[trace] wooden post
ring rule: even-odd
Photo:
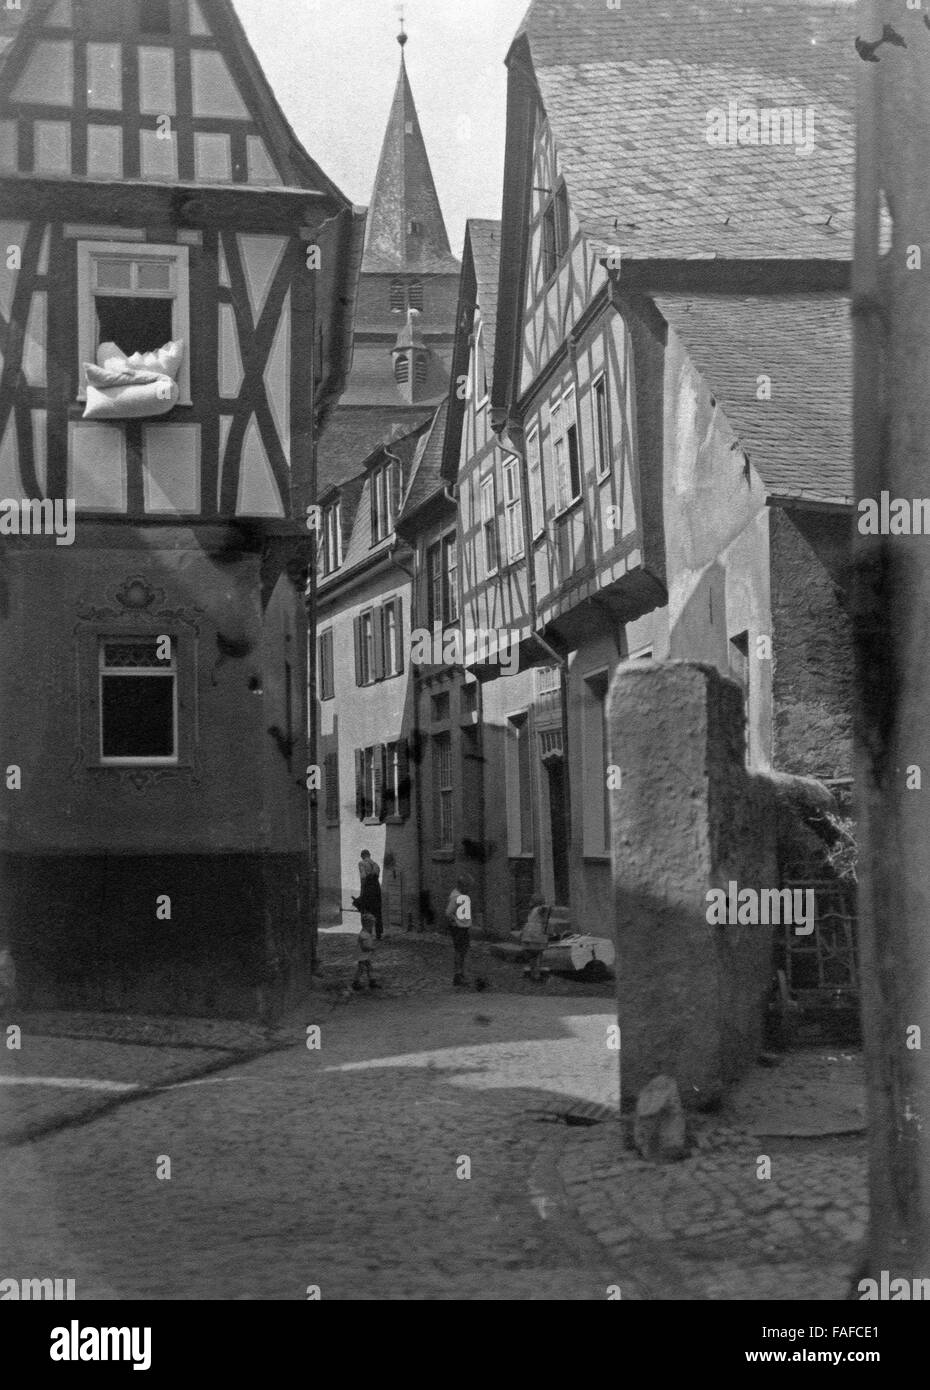
[[[856,642],[856,792],[861,848],[860,895],[861,966],[868,1103],[871,1211],[867,1275],[878,1280],[884,1269],[893,1278],[930,1277],[930,705],[930,534],[861,535],[856,517],[853,602]],[[921,14],[894,0],[870,0],[859,5],[856,32],[873,42],[890,23],[908,46],[885,43],[877,50],[878,63],[857,62],[859,84],[856,237],[853,297],[855,344],[855,466],[857,499],[904,499],[930,498],[930,33]],[[891,250],[880,256],[879,216],[885,206],[893,218]]]

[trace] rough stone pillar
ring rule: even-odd
[[[744,718],[741,689],[711,667],[685,662],[621,664],[612,682],[608,712],[611,764],[621,769],[621,785],[612,795],[612,858],[615,908],[622,1100],[629,1104],[649,1078],[662,1071],[676,1077],[686,1106],[710,1105],[758,1054],[771,975],[771,928],[763,926],[709,926],[706,919],[707,891],[735,880],[740,887],[778,887],[774,819],[766,779],[747,773],[744,756]]]

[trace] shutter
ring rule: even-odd
[[[384,624],[384,606],[372,610],[373,656],[373,669],[372,678],[376,681],[382,680],[385,675],[385,657],[383,628]]]
[[[353,621],[355,654],[355,662],[356,682],[357,686],[361,686],[363,682],[361,627],[361,617],[357,615]]]
[[[402,674],[405,669],[404,644],[403,605],[403,600],[399,598],[394,601],[395,623],[395,633],[397,656],[397,664],[394,674]]]
[[[363,749],[356,749],[354,754],[355,760],[356,813],[357,820],[365,820],[365,754]]]
[[[386,749],[384,745],[377,745],[372,749],[374,790],[374,805],[372,813],[375,819],[382,820],[384,816],[384,766]]]
[[[411,794],[410,769],[407,739],[400,739],[397,745],[398,767],[398,801],[397,814],[404,819],[409,818],[411,811]]]

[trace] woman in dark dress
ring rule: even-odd
[[[361,886],[359,896],[352,902],[361,913],[369,913],[374,917],[376,939],[380,940],[383,934],[382,913],[382,892],[380,882],[380,867],[372,858],[368,850],[362,850],[359,867]]]

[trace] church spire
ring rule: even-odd
[[[401,30],[397,40],[401,50],[400,68],[379,162],[368,218],[363,273],[392,272],[458,272],[459,265],[452,255],[405,65],[405,46],[409,39],[401,17]]]

